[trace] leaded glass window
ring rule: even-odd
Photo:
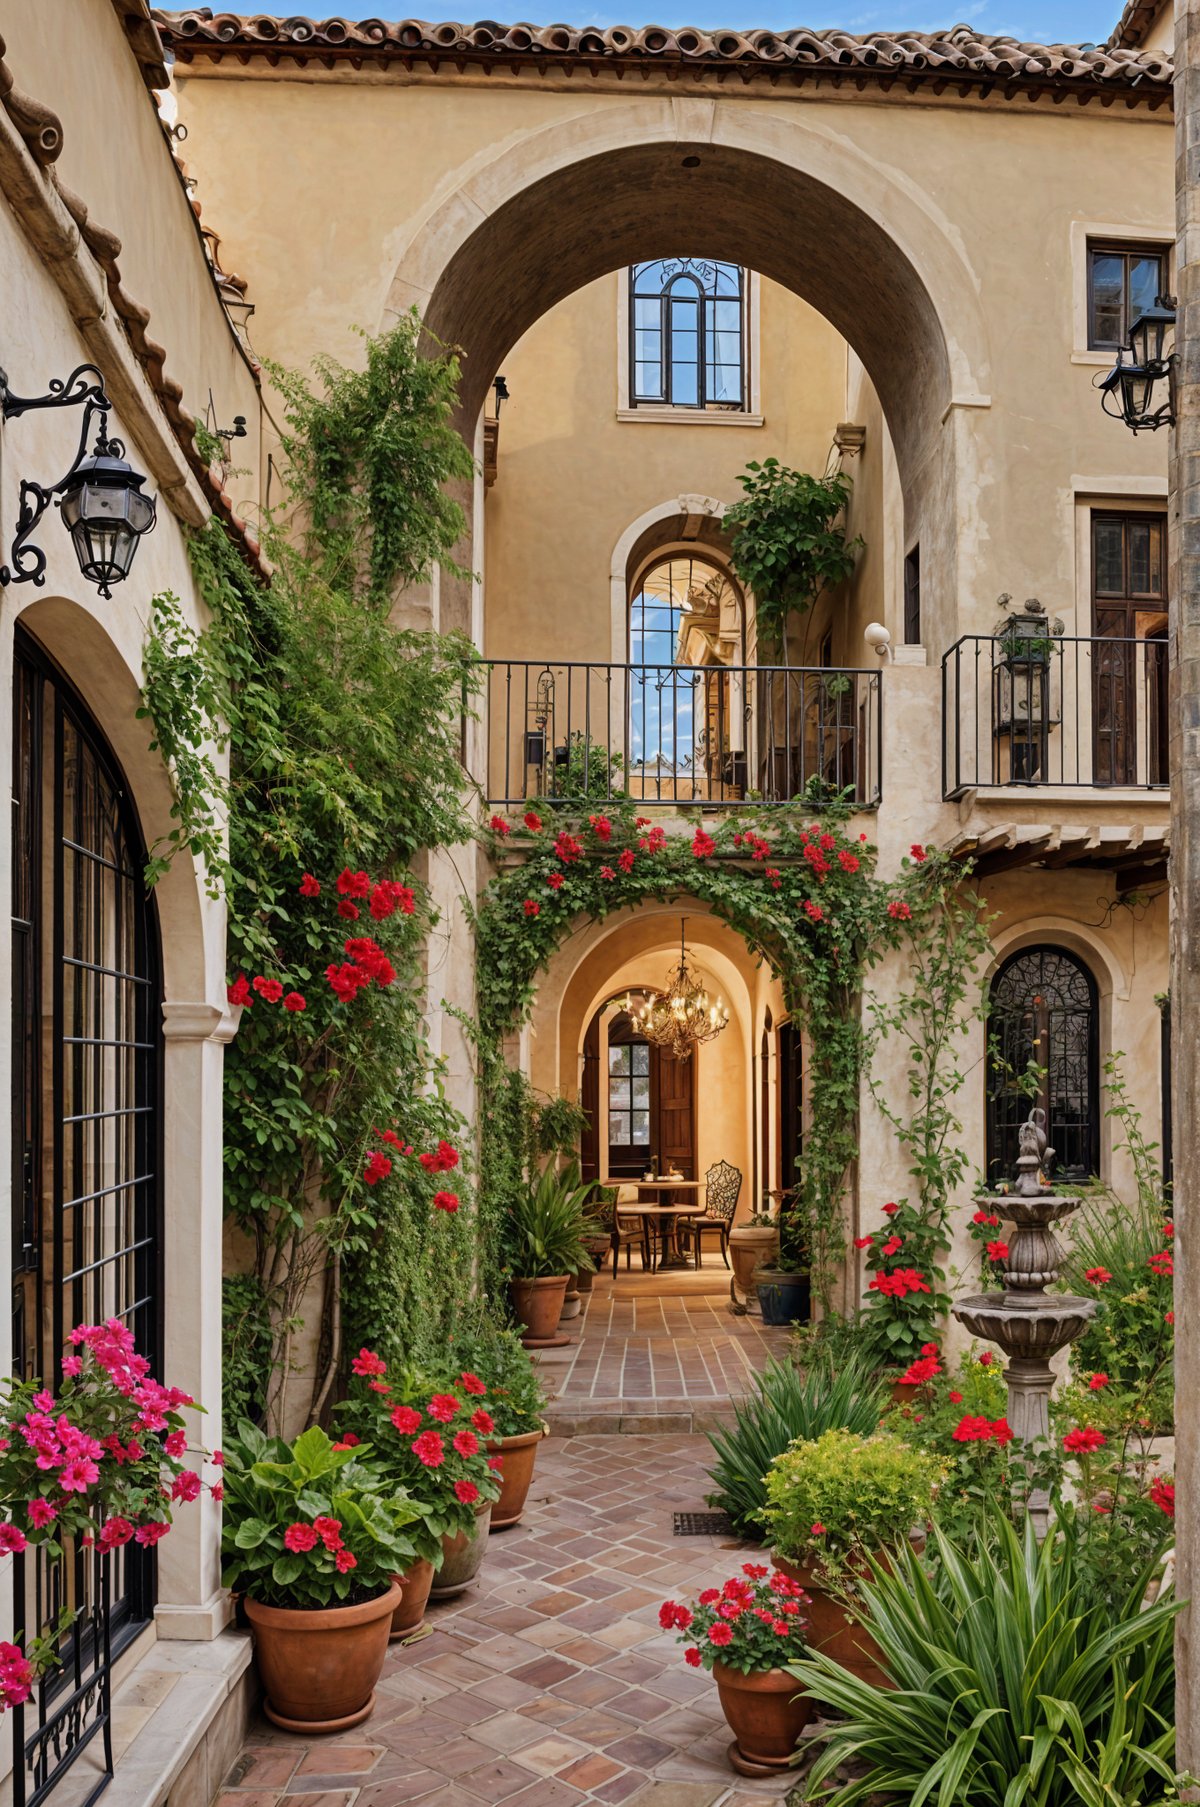
[[[699,409],[743,410],[746,405],[745,308],[746,272],[738,265],[692,258],[676,258],[637,264],[630,271],[630,399],[633,406],[652,404]]]
[[[1095,980],[1081,961],[1061,947],[1043,946],[1024,949],[1002,963],[991,986],[988,1026],[993,1055],[990,1064],[987,1123],[987,1173],[989,1182],[1015,1178],[1019,1127],[1035,1104],[1045,1111],[1048,1140],[1056,1152],[1053,1175],[1076,1184],[1097,1174],[1099,1163],[1098,1013]],[[1029,1072],[1031,1060],[1041,1070],[1033,1097],[1016,1083]]]

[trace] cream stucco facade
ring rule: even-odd
[[[1093,515],[1160,516],[1167,510],[1166,435],[1132,436],[1102,414],[1092,382],[1112,356],[1088,347],[1088,246],[1170,246],[1173,172],[1169,87],[1060,67],[1007,74],[973,52],[937,80],[910,60],[885,80],[874,63],[805,73],[765,52],[647,51],[637,66],[617,42],[492,53],[454,35],[414,47],[395,38],[220,35],[196,12],[151,19],[141,0],[3,0],[0,21],[13,90],[0,92],[0,264],[6,275],[0,363],[14,392],[36,394],[83,362],[101,367],[129,455],[158,497],[158,527],[109,603],[82,579],[52,511],[41,525],[48,581],[0,589],[0,681],[10,686],[18,628],[52,661],[107,748],[148,846],[170,830],[171,786],[137,711],[151,598],[171,590],[193,626],[205,622],[184,539],[215,510],[252,524],[266,499],[274,401],[256,363],[358,358],[357,326],[376,333],[411,306],[464,357],[460,426],[480,465],[466,504],[473,582],[443,576],[396,599],[397,621],[466,633],[489,662],[626,671],[631,599],[661,557],[693,558],[728,576],[731,544],[721,521],[747,462],[772,457],[811,473],[840,466],[854,481],[848,528],[865,541],[851,580],[819,603],[790,648],[792,665],[862,672],[855,759],[879,727],[876,781],[855,818],[892,874],[915,841],[973,853],[998,965],[1019,949],[1049,945],[1079,959],[1095,987],[1095,1064],[1117,1050],[1152,1138],[1165,1126],[1160,996],[1167,991],[1166,790],[1151,772],[1152,723],[1140,688],[1128,767],[1099,784],[1094,636]],[[606,999],[662,980],[686,909],[688,945],[731,1009],[729,1030],[697,1054],[696,1172],[724,1158],[742,1171],[741,1214],[782,1184],[781,985],[751,951],[700,904],[686,899],[580,923],[539,980],[533,1015],[512,1050],[541,1090],[578,1095],[588,1024]],[[225,1003],[224,912],[189,862],[177,861],[154,898],[162,950],[161,1348],[167,1378],[205,1400],[204,1443],[220,1442],[221,1049],[237,1027]],[[630,393],[627,268],[663,256],[725,260],[747,271],[745,411],[636,408]],[[993,654],[953,653],[963,636],[994,636],[1002,595],[1039,598],[1066,635],[1044,770],[1022,784],[992,730]],[[461,903],[493,870],[476,845],[417,864],[443,916],[428,956],[429,1044],[447,1058],[450,1096],[471,1115],[472,1055],[455,1012],[473,1008],[473,943]],[[154,1615],[126,1662],[157,1639],[231,1644],[219,1578],[217,1510],[206,1497],[162,1549]],[[53,410],[8,421],[0,432],[0,558],[14,538],[20,478],[58,476],[74,446],[72,419]],[[864,1088],[859,1162],[847,1203],[847,1236],[859,1235],[908,1183],[904,1151]],[[531,775],[497,776],[513,741],[494,690],[491,713],[466,731],[467,766],[487,807],[513,808]],[[974,1023],[964,1048],[963,1142],[980,1170],[987,1161],[984,1030]],[[189,454],[179,410],[218,426],[249,423],[224,487]],[[587,732],[629,760],[624,675]],[[1120,1192],[1132,1179],[1109,1122],[1093,1124],[1098,1172]],[[637,791],[676,833],[675,800],[719,808],[727,791]],[[244,341],[222,305],[222,270],[239,272],[255,312]],[[738,802],[762,774],[757,742],[725,745]],[[920,550],[920,636],[906,642],[906,559]],[[893,1096],[904,1088],[899,1048],[882,1044],[873,1078]],[[734,664],[753,668],[761,650],[748,594]],[[1165,13],[1144,38],[1147,67],[1169,47]],[[196,1658],[228,1692],[240,1658]],[[838,1302],[852,1308],[866,1277],[852,1258]],[[871,974],[881,996],[904,986],[895,961]],[[19,1207],[8,1190],[20,1154],[0,1164],[6,1223]],[[61,149],[36,155],[46,115],[61,127]],[[0,955],[0,1004],[12,1013],[14,968]],[[15,858],[8,811],[0,824],[0,875]],[[870,622],[891,636],[882,660],[863,641]],[[491,384],[502,373],[509,393],[496,423]],[[753,683],[747,672],[726,691],[741,709]],[[0,738],[0,778],[11,784],[13,747]],[[1137,636],[1158,632],[1147,606]]]

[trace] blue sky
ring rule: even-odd
[[[1010,34],[1026,42],[1103,42],[1118,18],[1122,0],[844,0],[843,5],[812,8],[799,16],[805,24],[818,28],[838,26],[853,32],[906,29],[927,32],[966,22],[983,34]],[[541,26],[563,20],[572,25],[659,24],[666,26],[796,28],[798,21],[794,7],[783,0],[640,0],[625,0],[615,9],[593,0],[580,0],[572,7],[559,0],[516,0],[497,15],[509,22],[518,18]],[[431,10],[413,7],[414,13],[433,20],[471,18],[476,14],[444,5]],[[406,16],[391,8],[385,17]]]

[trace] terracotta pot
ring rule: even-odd
[[[522,1515],[533,1475],[538,1446],[547,1433],[544,1425],[533,1431],[508,1437],[491,1439],[487,1443],[488,1454],[499,1456],[502,1464],[500,1497],[493,1503],[490,1524],[491,1533],[516,1525]]]
[[[783,1326],[798,1321],[808,1322],[811,1312],[811,1282],[810,1275],[764,1267],[756,1273],[754,1282],[764,1323]]]
[[[405,1574],[393,1577],[403,1591],[403,1597],[393,1614],[390,1632],[390,1641],[411,1635],[420,1629],[424,1622],[425,1611],[435,1573],[432,1561],[419,1558]]]
[[[797,1741],[811,1714],[811,1702],[794,1677],[779,1669],[746,1674],[716,1662],[713,1667],[722,1709],[735,1738],[735,1749],[729,1754],[735,1768],[740,1768],[739,1756],[747,1766],[783,1771],[788,1767],[794,1755]]]
[[[286,1730],[325,1735],[350,1729],[365,1720],[374,1708],[374,1691],[386,1654],[392,1617],[401,1600],[401,1590],[394,1582],[387,1592],[359,1604],[321,1609],[280,1609],[245,1599],[245,1611],[254,1633],[255,1653],[265,1692],[263,1711],[274,1724]]]
[[[728,1250],[732,1264],[735,1286],[743,1295],[749,1295],[753,1289],[755,1269],[762,1263],[769,1263],[777,1257],[779,1246],[779,1232],[776,1226],[759,1226],[743,1225],[734,1227],[730,1233]]]
[[[490,1501],[477,1506],[474,1527],[469,1531],[442,1538],[443,1565],[434,1578],[429,1597],[436,1602],[457,1596],[473,1583],[486,1553],[490,1518],[492,1507]]]
[[[890,1397],[895,1404],[901,1406],[910,1405],[916,1400],[919,1390],[918,1384],[892,1378],[889,1382]]]
[[[811,1601],[807,1614],[806,1636],[809,1644],[829,1656],[857,1676],[875,1686],[890,1689],[894,1686],[881,1667],[882,1654],[876,1641],[860,1624],[851,1607],[818,1580],[812,1564],[795,1562],[773,1551],[771,1559],[774,1566],[803,1586]],[[857,1564],[848,1564],[850,1575],[869,1578],[871,1570],[865,1562]]]
[[[596,1273],[595,1267],[589,1263],[588,1267],[580,1270],[576,1276],[577,1291],[581,1295],[590,1294],[593,1290]]]
[[[553,1338],[561,1315],[569,1278],[564,1275],[535,1278],[513,1278],[510,1282],[513,1307],[518,1322],[525,1326],[521,1341],[541,1341]]]

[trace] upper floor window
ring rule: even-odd
[[[1153,305],[1158,295],[1166,292],[1169,286],[1167,251],[1163,248],[1141,245],[1093,245],[1088,248],[1088,317],[1089,347],[1095,349],[1115,349],[1127,345],[1130,328],[1141,313]]]
[[[679,257],[638,264],[630,272],[630,404],[739,411],[746,408],[745,306],[748,275],[739,265]]]

